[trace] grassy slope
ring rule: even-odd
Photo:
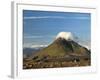
[[[83,47],[73,41],[69,41],[69,42],[65,40],[64,40],[59,39],[55,41],[50,45],[42,50],[36,54],[37,56],[41,57],[45,55],[45,56],[49,55],[50,56],[65,56],[67,54],[72,53],[76,53],[77,55],[80,54],[85,54],[89,52]]]

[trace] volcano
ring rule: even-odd
[[[89,50],[83,46],[79,44],[75,41],[74,40],[74,35],[73,37],[72,33],[68,32],[62,32],[58,34],[56,38],[53,42],[54,43],[52,43],[38,52],[31,56],[30,61],[26,62],[28,63],[24,62],[24,67],[26,68],[46,68],[61,67],[65,67],[80,66],[89,66],[90,64],[90,59],[91,54]],[[31,63],[31,67],[30,66]]]
[[[70,59],[70,56],[82,58],[84,57],[85,58],[90,58],[90,51],[86,48],[81,45],[80,45],[76,42],[74,40],[73,35],[69,32],[62,32],[58,34],[55,41],[47,47],[43,49],[34,55],[41,59],[45,57],[45,58],[48,57],[52,58],[55,57],[55,58],[58,57],[63,57],[66,58],[64,57],[69,56]]]

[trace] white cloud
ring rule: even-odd
[[[47,35],[43,36],[24,36],[24,38],[44,38],[46,37],[50,38],[54,38],[56,36],[51,35],[45,36]]]
[[[73,34],[70,32],[61,32],[57,35],[56,39],[61,38],[68,40],[73,40],[74,38]]]
[[[43,36],[24,36],[24,38],[43,38]]]
[[[32,48],[36,48],[43,47],[47,47],[49,45],[33,45],[29,47]]]
[[[89,40],[88,42],[84,41],[79,41],[79,44],[83,46],[84,47],[86,47],[89,51],[91,48],[91,42]]]
[[[77,19],[84,20],[89,20],[89,17],[84,17],[80,16],[82,17],[73,17],[73,19]]]
[[[87,20],[90,18],[88,17],[81,17],[83,16],[77,17],[71,17],[59,16],[33,16],[31,17],[24,17],[24,19],[45,19],[49,18],[56,19],[80,19],[85,20],[83,19]]]
[[[23,47],[26,48],[33,48],[37,49],[41,47],[47,47],[49,45],[37,44],[38,45],[34,44],[33,45],[29,43],[26,44],[24,44]]]
[[[40,19],[53,18],[61,18],[59,19],[64,18],[66,17],[61,16],[33,16],[31,17],[24,17],[24,19]]]

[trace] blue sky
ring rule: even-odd
[[[24,47],[29,47],[33,45],[47,45],[53,42],[55,38],[58,33],[63,31],[66,32],[71,32],[75,35],[82,41],[86,42],[90,44],[91,32],[91,15],[88,13],[78,13],[72,12],[74,13],[68,12],[59,12],[45,11],[41,11],[27,10],[23,10],[23,41],[24,39],[23,43]]]

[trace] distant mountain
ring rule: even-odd
[[[45,47],[40,47],[38,48],[23,48],[23,57],[26,58],[31,56],[39,51]]]

